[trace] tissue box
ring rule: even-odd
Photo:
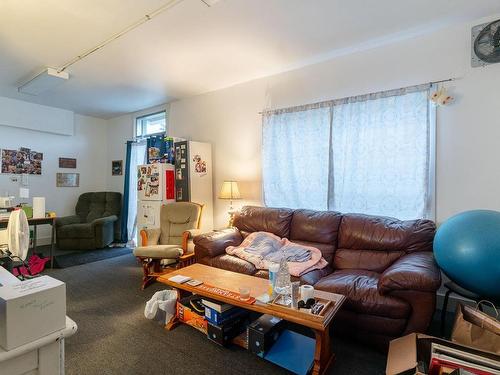
[[[43,276],[14,284],[0,286],[0,345],[6,350],[10,350],[65,328],[66,310],[66,292],[65,283],[48,276]]]

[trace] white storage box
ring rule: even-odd
[[[14,284],[0,286],[0,345],[6,350],[10,350],[59,330],[64,329],[66,325],[66,292],[65,283],[48,276],[43,276]]]

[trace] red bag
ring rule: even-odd
[[[41,258],[37,255],[32,255],[28,260],[28,267],[23,266],[15,268],[12,273],[16,276],[23,275],[35,275],[41,273],[44,269],[46,264],[50,259],[49,257]]]

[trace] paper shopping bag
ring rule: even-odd
[[[455,342],[477,348],[483,350],[500,354],[500,323],[498,320],[498,312],[496,318],[478,310],[477,305],[476,308],[458,303],[457,308],[454,325],[452,331],[451,340]]]

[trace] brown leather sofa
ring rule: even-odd
[[[393,218],[354,214],[343,214],[331,211],[325,212],[300,209],[296,210],[247,206],[234,216],[233,227],[200,235],[194,238],[196,259],[199,263],[236,272],[267,278],[269,272],[256,269],[252,263],[224,253],[227,246],[240,244],[249,233],[257,231],[267,231],[295,242],[319,248],[330,265],[324,269],[310,272],[300,277],[300,282],[314,285],[316,289],[347,295],[347,301],[336,319],[334,326],[336,330],[358,339],[385,348],[391,339],[413,332],[426,332],[435,309],[436,292],[441,282],[440,272],[434,260],[432,247],[436,224],[429,220],[401,221]]]

